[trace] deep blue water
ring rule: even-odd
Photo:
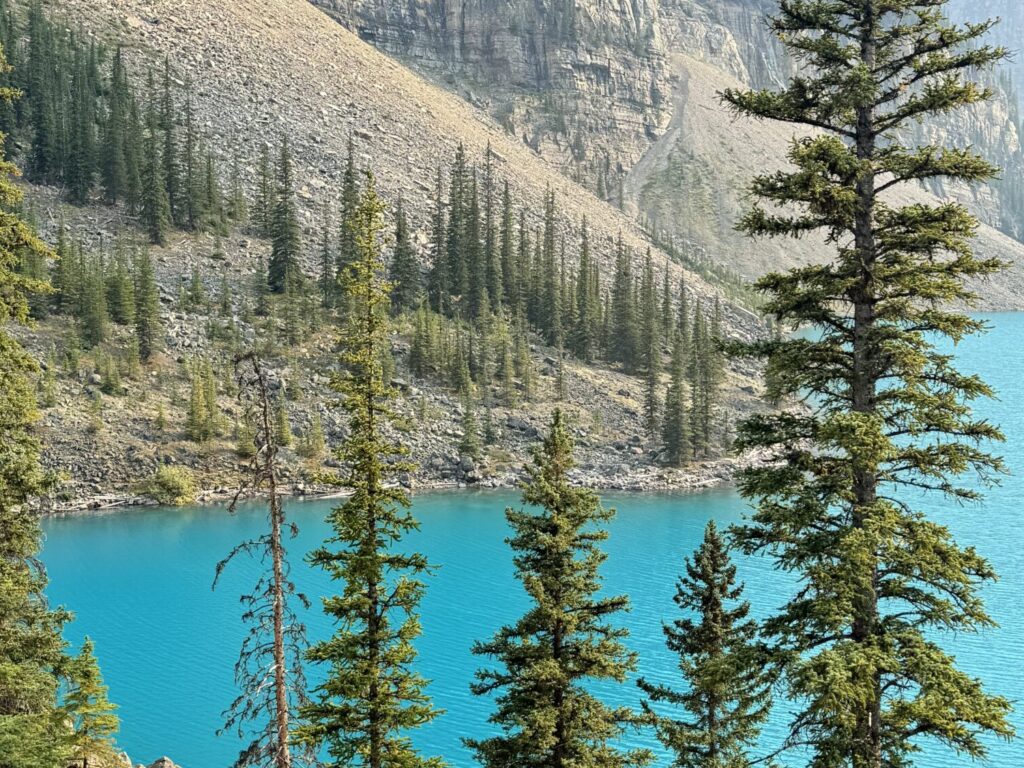
[[[237,597],[254,578],[256,564],[238,560],[214,593],[210,587],[215,565],[236,543],[257,531],[264,516],[251,506],[232,516],[220,508],[131,511],[103,516],[47,520],[44,559],[51,576],[51,599],[76,611],[67,635],[76,645],[86,633],[95,640],[102,668],[122,718],[121,746],[136,760],[148,762],[165,753],[186,768],[212,768],[229,765],[239,746],[234,739],[215,736],[221,712],[234,696],[232,668],[242,636]],[[419,669],[433,681],[428,692],[446,713],[414,736],[417,744],[430,754],[443,755],[453,767],[474,764],[459,739],[487,735],[492,701],[471,696],[467,689],[480,660],[469,653],[470,645],[520,615],[526,601],[513,577],[502,508],[516,500],[512,493],[421,494],[414,501],[423,529],[408,542],[440,566],[424,602]],[[963,508],[935,502],[928,507],[937,518],[949,524],[961,542],[974,545],[995,564],[1003,580],[985,590],[988,607],[1002,627],[979,635],[950,636],[946,641],[966,670],[982,678],[991,690],[1017,700],[1024,691],[1024,538],[1017,512],[1024,499],[1024,358],[1019,353],[1024,333],[1024,314],[992,315],[993,332],[965,343],[956,351],[962,368],[982,373],[998,390],[1001,400],[984,404],[983,413],[1002,425],[1010,438],[1002,450],[1013,474],[980,505]],[[619,508],[607,547],[606,589],[632,596],[632,611],[624,620],[632,632],[629,645],[640,654],[640,674],[655,680],[671,680],[677,666],[662,644],[661,621],[675,617],[671,599],[683,556],[696,547],[707,519],[714,518],[724,526],[742,519],[745,503],[728,489],[693,495],[605,495],[606,504]],[[791,585],[763,559],[741,559],[738,566],[756,613],[766,613],[785,599]],[[296,562],[323,537],[326,502],[293,503],[288,508],[302,532],[290,547]],[[991,766],[1015,768],[1023,763],[1020,743],[992,744]],[[927,745],[915,764],[921,768],[950,768],[967,762]],[[302,589],[313,596],[331,589],[323,575],[300,565],[295,570]],[[609,701],[635,705],[640,697],[632,683],[600,689]],[[305,616],[314,638],[324,637],[331,629],[316,607]],[[783,729],[787,708],[782,702],[765,735],[767,744]],[[1024,736],[1024,702],[1013,720]],[[654,746],[648,734],[639,734],[628,740]],[[786,765],[801,766],[804,761],[792,757]]]

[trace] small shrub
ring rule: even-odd
[[[178,506],[185,505],[194,502],[197,491],[197,485],[195,479],[190,470],[184,467],[168,466],[161,466],[149,480],[142,485],[140,491],[160,504]]]

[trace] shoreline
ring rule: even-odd
[[[600,492],[623,493],[699,493],[729,486],[734,481],[735,469],[749,462],[736,460],[718,460],[706,464],[720,468],[717,473],[671,471],[679,473],[681,482],[642,482],[653,479],[647,474],[637,475],[632,483],[620,478],[604,478],[604,482],[594,482],[582,477],[579,483]],[[56,518],[114,514],[120,514],[133,509],[167,507],[145,496],[126,493],[108,493],[78,498],[58,505],[38,504],[39,517]],[[406,488],[410,495],[444,492],[509,491],[518,489],[518,481],[490,477],[486,482],[469,483],[445,480],[425,481]],[[237,494],[235,490],[222,487],[200,490],[193,501],[180,507],[212,507],[228,504],[236,498],[240,503],[266,498],[267,494],[263,492]],[[350,495],[349,491],[314,486],[310,488],[296,486],[280,494],[284,500],[313,501],[344,498]]]

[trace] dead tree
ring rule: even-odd
[[[292,583],[284,542],[285,534],[294,539],[299,529],[286,519],[279,490],[274,412],[265,371],[257,355],[248,352],[233,359],[243,417],[253,426],[255,451],[246,475],[228,509],[233,515],[243,494],[263,492],[267,495],[268,528],[265,534],[239,544],[216,567],[214,589],[226,566],[239,554],[251,557],[266,565],[251,592],[239,597],[244,608],[242,620],[249,628],[234,669],[239,695],[224,713],[225,722],[218,734],[234,731],[247,742],[234,764],[234,768],[284,768],[315,763],[315,755],[306,751],[296,754],[290,744],[290,721],[293,711],[306,700],[306,683],[302,663],[307,641],[305,627],[292,608],[295,600],[307,609],[311,603]]]

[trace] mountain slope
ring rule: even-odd
[[[791,126],[732,117],[721,105],[718,95],[724,88],[739,87],[741,83],[711,64],[679,54],[671,59],[675,77],[674,111],[669,130],[629,172],[626,183],[627,196],[659,227],[673,228],[677,235],[748,276],[827,257],[832,250],[814,238],[750,241],[732,228],[744,205],[744,190],[754,172],[785,168],[785,152],[794,132]],[[980,226],[975,246],[980,255],[997,257],[1009,264],[1008,270],[978,287],[986,309],[1017,309],[1024,306],[1024,245],[990,226]],[[919,187],[904,185],[889,195],[893,203],[934,202],[938,199]]]
[[[768,28],[765,17],[777,8],[777,0],[649,0],[632,4],[575,0],[569,27],[553,7],[524,0],[480,0],[474,3],[440,4],[427,0],[391,3],[362,0],[312,0],[367,40],[450,89],[474,99],[570,175],[684,244],[684,250],[726,265],[749,277],[826,255],[813,242],[750,243],[732,231],[749,178],[758,168],[778,168],[791,132],[770,124],[733,121],[714,94],[724,86],[779,87],[790,72],[790,63]],[[987,77],[997,94],[991,103],[925,126],[912,139],[970,145],[1007,171],[1004,178],[986,187],[934,186],[933,193],[963,201],[987,224],[979,232],[978,251],[1012,262],[1012,270],[991,280],[983,293],[988,308],[1024,308],[1024,248],[1014,238],[1024,233],[1024,194],[1020,180],[1024,162],[1011,75],[1013,64]],[[1016,0],[954,1],[948,8],[954,18],[976,19],[1003,12],[1009,16],[993,35],[1007,42],[1018,38],[1022,18]],[[590,77],[595,62],[609,61],[604,80]],[[566,119],[550,121],[551,107],[556,107]],[[910,190],[908,199],[935,200]],[[509,110],[508,103],[524,103],[533,107]]]
[[[319,227],[316,217],[326,202],[335,198],[350,135],[354,140],[359,161],[374,168],[380,189],[392,202],[401,194],[416,228],[427,224],[432,181],[437,168],[450,161],[460,141],[472,162],[482,163],[488,142],[495,154],[498,178],[507,178],[519,204],[540,213],[546,188],[555,191],[569,244],[575,244],[575,230],[584,215],[590,221],[592,245],[611,276],[612,243],[620,231],[639,261],[650,242],[631,220],[570,181],[464,101],[431,84],[380,53],[303,0],[248,0],[244,3],[225,3],[212,0],[122,0],[73,0],[58,6],[73,22],[101,37],[127,46],[134,61],[155,64],[167,54],[175,70],[194,83],[200,120],[217,147],[237,147],[241,157],[249,162],[249,182],[255,181],[254,164],[261,145],[287,134],[294,153],[301,205],[310,237]],[[675,276],[682,271],[658,250],[654,251],[659,274],[666,263]],[[698,294],[711,295],[714,290],[693,274],[689,283]],[[751,317],[742,311],[732,319],[749,325]]]

